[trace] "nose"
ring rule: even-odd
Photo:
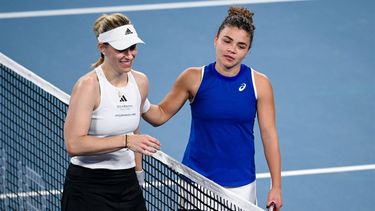
[[[238,52],[236,50],[236,46],[234,45],[228,45],[227,51],[230,53],[236,54],[234,53]]]

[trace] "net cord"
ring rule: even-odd
[[[56,97],[63,102],[68,105],[69,103],[70,96],[58,88],[53,85],[34,73],[23,66],[17,63],[2,53],[0,51],[0,61],[2,64],[10,69],[43,89],[47,92]]]
[[[192,169],[182,164],[173,158],[161,151],[158,151],[152,155],[153,157],[182,175],[187,175],[192,181],[205,188],[213,192],[222,198],[232,202],[241,208],[245,210],[257,211],[257,210],[261,211],[262,209],[249,202],[230,191],[224,188],[216,183],[201,175]]]

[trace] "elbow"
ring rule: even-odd
[[[150,122],[150,124],[154,127],[158,127],[162,125],[167,122],[170,118],[161,118],[157,121]]]
[[[160,119],[157,121],[150,122],[151,125],[155,127],[158,127],[164,124],[166,121],[162,119]]]
[[[79,155],[78,154],[74,148],[75,147],[67,146],[66,145],[66,150],[69,156],[72,157]]]
[[[149,123],[154,127],[158,127],[164,124],[166,122],[152,122],[154,123]]]
[[[148,117],[144,115],[142,116],[145,121],[154,127],[158,127],[164,124],[166,121],[164,120],[152,118],[148,118]]]
[[[154,127],[158,127],[162,125],[170,119],[172,115],[169,114],[164,111],[166,110],[161,107],[163,106],[158,106],[152,105],[148,112],[142,114],[142,118],[147,122]]]
[[[74,141],[66,139],[65,140],[65,147],[67,152],[70,157],[77,156],[79,155],[78,147],[74,144],[72,142]]]

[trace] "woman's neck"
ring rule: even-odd
[[[238,65],[228,68],[221,64],[217,62],[216,61],[215,68],[218,72],[224,76],[231,77],[235,76],[239,73],[241,66],[239,63]]]
[[[106,78],[113,86],[118,87],[122,87],[126,86],[128,79],[128,77],[127,72],[121,72],[117,71],[109,65],[108,65],[105,63],[104,62],[101,66],[101,67]]]

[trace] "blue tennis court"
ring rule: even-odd
[[[252,1],[248,0],[228,1],[148,1],[144,0],[112,1],[37,1],[3,0],[0,9],[0,51],[69,94],[76,80],[88,71],[99,55],[96,46],[97,42],[91,28],[97,17],[104,12],[122,12],[129,16],[146,45],[140,45],[135,68],[147,74],[150,81],[149,100],[154,103],[159,102],[169,90],[179,74],[188,66],[202,66],[215,60],[213,41],[216,32],[230,4],[246,6],[254,12],[256,31],[252,49],[245,61],[250,66],[264,73],[271,79],[275,94],[277,114],[277,123],[281,147],[283,168],[283,190],[284,210],[372,210],[375,193],[375,46],[375,2],[370,0],[354,1],[345,0],[321,1]],[[154,128],[142,121],[141,131],[157,137],[162,142],[162,151],[181,161],[188,138],[190,127],[190,109],[187,103],[181,111],[162,127]],[[260,206],[264,207],[269,182],[259,132],[256,128],[256,154],[258,178],[258,201]]]

